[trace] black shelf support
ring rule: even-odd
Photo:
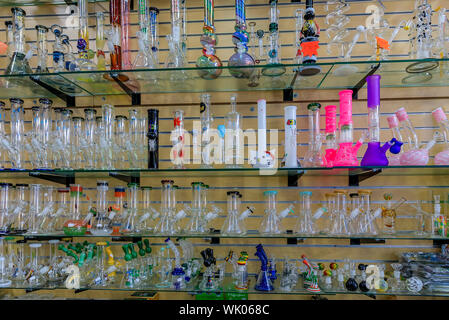
[[[352,99],[355,100],[359,99],[358,98],[358,93],[361,88],[365,85],[367,77],[374,74],[379,68],[380,67],[380,63],[375,64],[377,65],[372,65],[371,68],[371,70],[366,74],[364,78],[359,81],[351,90],[353,91]]]
[[[294,96],[293,92],[293,88],[297,78],[299,74],[299,69],[300,68],[296,69],[292,80],[289,86],[283,90],[283,100],[284,102],[293,101]]]
[[[75,294],[83,292],[89,290],[88,288],[81,288],[79,289],[75,289]]]
[[[381,239],[363,238],[350,238],[350,245],[354,245],[369,244],[385,244],[385,239]]]
[[[303,243],[304,241],[304,239],[300,238],[287,238],[287,245],[297,245],[299,243]]]
[[[27,293],[29,293],[40,290],[43,288],[29,288],[25,289],[26,294]]]
[[[111,241],[118,242],[129,242],[136,243],[143,240],[141,236],[136,237],[128,236],[113,236],[111,239]]]
[[[131,173],[127,174],[115,172],[109,172],[109,176],[114,178],[118,179],[127,183],[137,183],[139,186],[140,184],[140,177],[139,173]]]
[[[41,236],[25,235],[23,240],[25,244],[28,241],[40,241],[59,240],[66,239],[70,241],[68,242],[73,242],[73,238],[72,236],[60,235],[55,235]]]
[[[449,238],[447,239],[434,239],[433,242],[433,246],[436,247],[441,247],[442,245],[449,244]]]
[[[349,177],[349,183],[348,181],[349,186],[359,186],[359,183],[365,180],[382,172],[382,168],[368,169],[361,168],[359,169],[349,169],[349,174],[348,179]]]
[[[71,96],[52,86],[48,84],[41,81],[38,76],[30,76],[31,80],[45,89],[59,98],[66,102],[66,105],[69,109],[69,107],[73,107],[76,105],[75,102],[75,97]]]
[[[64,173],[47,172],[43,171],[41,172],[31,171],[33,172],[29,172],[29,176],[49,181],[64,185],[67,187],[71,186],[69,185],[75,183],[75,178],[74,173],[68,173],[62,174]]]
[[[288,187],[294,187],[298,186],[298,181],[300,178],[304,173],[304,171],[302,170],[298,170],[292,171],[294,170],[289,170],[288,173]]]
[[[124,92],[130,96],[132,101],[132,105],[140,105],[141,103],[141,94],[137,92],[135,92],[119,79],[117,73],[112,73],[111,71],[110,75],[113,80],[121,87]]]

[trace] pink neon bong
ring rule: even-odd
[[[406,139],[408,143],[407,151],[401,154],[400,159],[400,164],[412,166],[417,165],[427,165],[429,158],[429,151],[435,144],[440,135],[439,132],[435,132],[434,137],[422,148],[419,147],[419,143],[417,135],[405,109],[401,108],[396,111],[396,116],[401,123],[405,131],[406,135]]]
[[[334,105],[329,105],[325,107],[325,144],[326,146],[324,158],[325,162],[325,166],[332,167],[334,162],[338,146],[337,147],[336,112],[337,107]]]
[[[440,106],[439,108],[435,109],[432,113],[434,119],[439,125],[441,130],[442,130],[444,137],[444,141],[446,145],[446,149],[445,150],[440,152],[435,156],[434,161],[435,165],[448,165],[449,163],[449,122],[446,115],[444,111]]]
[[[333,166],[358,166],[357,152],[363,143],[363,135],[360,139],[354,146],[353,143],[353,137],[352,114],[352,90],[344,90],[339,92],[340,98],[340,115],[339,128],[340,132],[339,137],[339,146],[336,152],[335,158]]]

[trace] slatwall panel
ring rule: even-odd
[[[361,263],[390,263],[396,260],[401,251],[436,251],[431,241],[417,240],[387,240],[385,244],[368,244],[350,247],[349,240],[335,239],[308,239],[296,245],[287,245],[286,239],[221,239],[221,243],[212,245],[202,239],[190,239],[195,245],[195,255],[208,246],[213,248],[218,260],[222,261],[230,249],[237,251],[246,250],[250,257],[248,267],[251,274],[258,273],[259,263],[254,255],[256,243],[263,243],[268,256],[274,255],[278,261],[278,273],[282,270],[282,259],[299,259],[301,254],[305,254],[315,261],[327,264],[335,261],[341,265],[346,257]],[[210,185],[209,201],[226,211],[226,190],[238,189],[243,195],[243,205],[253,205],[257,210],[247,221],[248,229],[257,230],[264,213],[263,190],[278,190],[278,208],[282,209],[292,202],[298,204],[300,191],[309,190],[313,192],[313,210],[324,204],[324,193],[337,189],[358,190],[347,185],[347,177],[329,176],[305,176],[300,179],[298,187],[287,187],[287,177],[275,176],[228,177],[224,176],[184,177],[178,175],[174,180],[181,187],[177,194],[179,206],[191,200],[190,182],[200,180]],[[278,157],[283,156],[283,107],[292,104],[297,106],[298,147],[297,154],[301,160],[306,151],[308,139],[307,103],[319,101],[324,106],[328,104],[338,104],[338,92],[331,90],[298,91],[294,102],[282,103],[282,92],[238,93],[238,110],[243,116],[243,129],[257,129],[256,100],[262,98],[267,100],[267,128],[279,128]],[[77,98],[77,107],[73,108],[75,116],[83,116],[83,107],[94,105],[98,111],[103,102],[114,104],[116,113],[126,115],[129,108],[140,108],[145,115],[147,108],[158,108],[160,112],[160,168],[170,168],[169,154],[171,146],[169,136],[173,124],[172,120],[173,112],[179,108],[185,111],[185,128],[191,132],[193,120],[199,120],[199,94],[178,94],[142,95],[142,106],[129,106],[129,97],[123,96],[84,98]],[[362,182],[360,188],[372,190],[373,206],[379,206],[383,203],[382,195],[386,190],[392,192],[397,201],[403,196],[408,200],[398,211],[397,228],[403,232],[410,232],[416,227],[415,213],[409,204],[419,199],[425,201],[423,209],[432,212],[432,194],[438,194],[447,199],[447,176],[392,176],[380,175]],[[381,124],[381,139],[386,142],[391,136],[385,119],[400,107],[405,106],[422,142],[428,142],[436,128],[430,112],[439,105],[448,110],[448,96],[445,88],[426,88],[426,90],[412,89],[382,89]],[[217,54],[225,64],[233,52],[232,37],[234,15],[233,2],[229,0],[216,1],[216,27],[219,38]],[[65,5],[25,7],[28,15],[26,20],[27,40],[32,44],[35,40],[34,25],[59,23],[64,25],[68,18]],[[281,13],[280,27],[283,61],[292,63],[295,52],[294,9],[303,8],[305,4],[295,4],[282,0],[279,6]],[[188,62],[193,66],[201,50],[199,39],[201,32],[203,11],[201,1],[187,1],[188,11]],[[413,10],[413,0],[384,1],[385,15],[392,29],[401,20],[410,18]],[[247,21],[256,21],[256,28],[266,30],[269,22],[267,1],[253,0],[247,2]],[[169,1],[150,1],[150,5],[160,7],[160,60],[162,65],[167,53],[165,35],[169,33]],[[353,103],[354,140],[359,138],[367,123],[366,90],[359,92],[360,100]],[[339,59],[335,53],[327,54],[327,44],[324,1],[315,1],[317,20],[321,27],[320,61],[333,61]],[[82,298],[123,298],[129,296],[131,292],[88,291],[77,294],[62,289],[49,292],[58,296]],[[215,120],[214,127],[224,123],[224,118],[229,109],[229,93],[213,93],[212,98],[212,110]],[[364,24],[369,14],[365,12],[366,6],[377,1],[347,1],[351,4],[349,29],[354,30],[357,25]],[[407,35],[405,31],[401,31],[393,44],[391,53],[394,58],[406,57],[408,52]],[[141,180],[141,185],[153,185],[152,198],[158,210],[160,203],[160,177],[146,177]],[[362,36],[353,52],[353,59],[368,59],[373,51]],[[95,196],[96,177],[77,179],[91,197]],[[137,15],[134,10],[131,20],[131,39],[132,56],[136,54]],[[310,296],[262,295],[250,295],[250,299],[310,299]],[[9,8],[1,7],[0,12],[0,33],[4,34],[4,21],[10,19]],[[160,299],[193,298],[185,293],[160,293]],[[95,19],[93,15],[90,21],[90,46],[95,50]],[[108,3],[89,4],[90,13],[101,10],[108,11]],[[282,229],[291,228],[297,217],[293,214],[282,222]],[[370,299],[361,295],[338,295],[329,299]],[[30,108],[35,102],[26,100],[27,129],[31,126]],[[163,238],[150,238],[155,253],[163,244]],[[76,47],[76,30],[68,27],[66,31],[72,40],[72,47]],[[225,217],[226,212],[212,223],[213,227],[220,229]],[[120,260],[122,253],[118,243],[113,242],[113,251]],[[120,181],[110,177],[110,190],[117,185],[125,185]],[[440,142],[431,152],[432,157],[445,147]],[[0,69],[6,68],[7,60],[3,55],[0,59]],[[28,178],[27,183],[45,183],[41,180]],[[23,294],[23,290],[6,290],[10,294]],[[358,153],[360,160],[367,147],[363,146]],[[433,1],[432,6],[444,5],[444,1]],[[49,34],[49,49],[53,43],[53,36]],[[321,117],[321,127],[324,128],[324,110]],[[32,57],[31,66],[36,66],[36,57]],[[55,100],[55,105],[62,106],[61,101]],[[378,297],[378,299],[394,299],[394,297]],[[414,299],[409,297],[398,297],[398,299]],[[188,217],[181,222],[187,224]],[[325,218],[320,224],[327,223]]]

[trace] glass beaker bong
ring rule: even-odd
[[[259,230],[260,234],[278,234],[282,232],[280,227],[281,219],[285,217],[282,213],[278,214],[276,206],[277,200],[276,201],[277,191],[273,190],[268,190],[263,193],[264,195],[266,205],[265,206],[265,215],[260,225]],[[290,212],[288,209],[287,214]]]
[[[90,232],[94,235],[108,235],[112,233],[112,227],[111,222],[108,217],[107,195],[108,187],[108,181],[97,181],[97,185],[96,208],[96,215],[93,222]]]
[[[242,117],[236,110],[237,103],[236,102],[237,95],[233,94],[231,97],[231,110],[226,116],[225,145],[225,163],[228,168],[239,168],[244,163],[243,152],[244,154],[243,146]]]
[[[10,212],[9,207],[11,199],[10,198],[10,191],[9,184],[7,183],[0,183],[0,234],[5,234],[9,232],[10,230],[9,218]]]
[[[242,224],[242,221],[239,216],[239,192],[235,191],[227,191],[227,208],[228,214],[225,220],[221,229],[221,233],[225,235],[243,235],[246,231]]]
[[[323,158],[321,153],[322,139],[322,135],[320,132],[320,113],[321,104],[317,103],[310,103],[307,107],[308,111],[309,127],[309,137],[308,150],[304,158],[304,167],[320,167],[324,165]]]
[[[235,46],[235,53],[229,58],[228,65],[230,67],[238,67],[236,68],[230,68],[229,72],[233,77],[238,78],[250,78],[254,72],[254,68],[252,68],[255,64],[254,58],[248,53],[248,49],[247,44],[249,40],[248,37],[248,33],[246,30],[246,19],[245,0],[235,0],[235,14],[236,18],[235,25],[235,31],[232,37],[232,41]],[[243,67],[250,67],[248,68],[241,68]]]
[[[0,239],[0,287],[7,287],[11,285],[11,280],[7,279],[6,276],[6,258],[4,254],[4,240],[1,236]]]
[[[49,73],[49,71],[47,67],[47,53],[48,55],[47,47],[47,38],[48,28],[42,25],[36,25],[35,29],[37,30],[37,37],[38,59],[38,65],[36,69],[36,73]]]
[[[203,186],[202,182],[191,182],[192,190],[192,204],[189,211],[191,216],[190,220],[187,225],[186,230],[189,234],[196,233],[206,233],[205,227],[203,222],[204,216],[204,212],[205,208],[203,208],[202,195],[204,186]]]
[[[96,65],[92,62],[91,57],[93,57],[93,51],[89,49],[89,44],[88,21],[88,0],[79,0],[78,3],[79,16],[78,17],[79,25],[77,46],[79,57],[72,63],[76,64],[70,69],[77,70],[96,70]]]
[[[147,5],[147,0],[138,0],[139,26],[139,30],[136,34],[138,41],[138,46],[139,50],[134,60],[133,65],[133,69],[146,68],[154,68],[154,60],[152,56],[152,52],[149,46],[149,32],[148,28],[149,24],[149,13]]]
[[[196,64],[196,68],[208,68],[206,69],[199,69],[198,73],[201,78],[209,80],[218,78],[222,72],[221,68],[222,64],[221,60],[215,55],[215,46],[217,43],[217,37],[215,32],[214,19],[214,0],[204,0],[204,19],[203,34],[200,39],[201,45],[203,46],[202,55],[197,59]]]
[[[311,200],[312,192],[308,191],[301,191],[300,194],[300,201],[301,205],[299,211],[296,225],[294,229],[294,233],[299,234],[308,235],[316,233],[316,231],[314,227],[314,223],[312,219]]]
[[[11,147],[15,152],[11,154],[11,158],[12,164],[14,169],[20,170],[24,169],[23,165],[24,155],[24,145],[25,141],[24,128],[24,110],[23,106],[24,102],[22,99],[16,98],[10,98],[11,106],[10,112],[11,118],[11,122],[10,126],[11,136]]]
[[[180,169],[184,168],[184,140],[185,136],[184,123],[184,110],[178,110],[174,112],[174,128],[171,134],[171,140],[173,145],[171,157],[175,169]]]
[[[13,7],[11,11],[13,15],[13,22],[14,46],[14,52],[10,62],[5,72],[6,75],[15,74],[31,74],[32,72],[28,59],[29,59],[28,55],[25,51],[25,25],[24,20],[27,13],[22,9],[17,7]]]
[[[175,230],[173,222],[174,218],[174,213],[172,201],[172,193],[174,192],[173,188],[174,180],[161,180],[162,187],[161,192],[161,208],[160,212],[161,214],[160,219],[157,224],[155,228],[155,232],[161,234],[174,234]]]
[[[278,0],[270,0],[270,19],[269,30],[270,32],[268,44],[267,59],[268,63],[262,70],[262,74],[266,76],[276,77],[281,75],[285,73],[286,69],[281,63],[281,47],[279,35],[279,11],[277,7]]]

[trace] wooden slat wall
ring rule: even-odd
[[[257,273],[260,264],[254,255],[256,243],[262,242],[268,255],[274,255],[277,259],[292,258],[298,259],[304,253],[317,262],[329,263],[335,261],[341,263],[347,257],[358,262],[389,263],[396,260],[401,251],[436,251],[431,241],[387,240],[385,244],[350,246],[349,240],[309,239],[297,245],[287,245],[286,240],[242,239],[222,239],[220,245],[211,245],[200,239],[192,239],[197,257],[201,250],[208,246],[213,248],[220,262],[230,249],[247,251],[250,255],[249,268],[250,273]],[[287,187],[287,178],[274,176],[257,177],[175,177],[175,184],[179,185],[178,200],[180,204],[191,201],[190,182],[200,180],[210,185],[209,201],[226,210],[226,191],[237,188],[243,195],[243,204],[256,206],[256,213],[248,219],[248,229],[256,230],[263,216],[264,205],[262,195],[263,191],[273,189],[278,191],[279,209],[284,208],[290,203],[299,201],[299,190],[309,190],[313,192],[313,207],[316,208],[324,202],[324,193],[336,188],[340,189],[357,190],[347,186],[347,178],[331,176],[326,177],[306,176],[300,179],[298,187]],[[297,106],[298,140],[298,155],[301,159],[306,152],[308,138],[307,103],[318,101],[323,105],[338,104],[338,92],[331,90],[299,91],[294,102],[282,103],[282,92],[238,93],[238,110],[243,116],[243,129],[257,129],[256,100],[262,98],[267,100],[268,128],[279,128],[278,155],[283,156],[283,107],[292,104]],[[405,89],[382,89],[381,124],[381,138],[384,142],[392,137],[385,118],[400,107],[405,106],[422,142],[427,142],[437,127],[431,116],[431,111],[437,107],[448,109],[449,98],[445,88]],[[403,195],[410,203],[419,199],[426,201],[424,210],[432,211],[432,194],[439,194],[447,200],[448,176],[412,176],[377,176],[362,182],[360,188],[373,190],[372,198],[375,206],[382,204],[382,194],[387,190],[393,192],[396,201]],[[167,168],[171,166],[169,159],[170,144],[169,135],[172,128],[173,110],[181,109],[185,110],[185,128],[192,131],[192,120],[199,120],[199,94],[178,94],[142,95],[142,106],[137,106],[145,115],[148,108],[158,108],[160,112],[160,168]],[[217,54],[225,63],[233,51],[231,39],[234,13],[233,0],[216,1],[216,26],[219,39]],[[26,19],[27,39],[31,43],[35,41],[34,24],[64,24],[67,18],[64,14],[66,5],[53,6],[25,7],[28,15]],[[293,62],[294,49],[294,10],[305,6],[280,0],[281,21],[280,26],[283,58],[285,62]],[[193,65],[200,52],[199,40],[202,24],[202,0],[188,0],[188,61]],[[386,17],[392,28],[401,20],[410,18],[413,10],[413,1],[384,1]],[[367,122],[366,89],[359,93],[360,100],[353,103],[354,128],[354,140],[358,139]],[[258,28],[268,29],[268,7],[263,0],[248,1],[247,13],[248,21],[255,21]],[[167,50],[165,36],[169,31],[169,1],[150,1],[152,6],[160,7],[161,64],[164,60]],[[229,93],[212,93],[212,111],[215,117],[214,127],[224,123],[224,117],[229,110]],[[130,296],[130,292],[87,291],[76,295],[72,291],[58,290],[50,292],[58,296],[77,298],[122,298]],[[326,1],[316,1],[317,20],[322,29],[320,49],[320,60],[332,61],[337,59],[336,55],[328,55],[326,51],[327,43],[324,5]],[[369,14],[365,13],[366,6],[378,2],[351,1],[351,22],[347,27],[353,28],[364,23]],[[415,228],[414,210],[405,204],[398,212],[398,230],[411,231]],[[406,31],[401,31],[392,48],[392,56],[397,58],[407,56],[408,48]],[[106,97],[105,101],[116,106],[116,114],[126,115],[129,108],[129,97],[125,96]],[[160,201],[160,177],[143,178],[140,184],[153,186],[152,198],[157,209]],[[83,107],[94,105],[97,109],[104,102],[98,98],[77,98],[78,107],[74,108],[74,115],[83,116]],[[367,59],[373,51],[362,38],[352,53],[354,59]],[[311,299],[307,296],[261,295],[250,295],[250,299]],[[96,178],[76,180],[84,186],[88,195],[95,197]],[[136,44],[137,16],[134,11],[131,20],[131,47],[135,56]],[[160,299],[192,298],[192,296],[182,293],[160,293]],[[90,48],[95,49],[95,18],[90,19]],[[101,10],[108,11],[108,3],[90,4],[90,12]],[[0,21],[10,20],[9,8],[2,7],[0,11]],[[369,299],[360,295],[340,295],[329,299]],[[35,102],[26,100],[27,129],[30,129],[30,108]],[[156,253],[163,244],[163,239],[151,238],[151,242]],[[289,228],[295,221],[295,215],[282,222],[283,229]],[[69,34],[75,49],[76,32],[74,28],[64,31]],[[213,227],[220,228],[226,213],[213,223]],[[440,143],[431,152],[432,157],[446,146]],[[110,189],[124,182],[110,178]],[[118,243],[114,243],[114,251],[120,258],[122,254]],[[4,55],[0,60],[0,69],[6,68],[7,60]],[[6,290],[10,294],[24,294],[21,290]],[[27,183],[44,183],[40,180],[28,178]],[[444,5],[443,1],[433,1],[432,6]],[[362,157],[366,147],[362,147],[357,156]],[[4,23],[0,22],[0,32],[4,34]],[[324,110],[321,118],[321,127],[324,128]],[[49,35],[49,49],[53,42],[53,36]],[[36,56],[30,64],[36,66]],[[378,297],[378,299],[391,299],[394,297]],[[61,102],[55,100],[55,105],[62,106]],[[282,263],[278,263],[278,272],[282,267]]]

